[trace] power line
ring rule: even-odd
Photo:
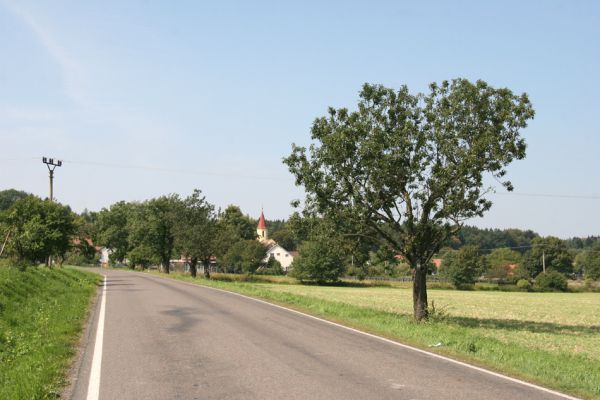
[[[600,199],[600,195],[593,195],[571,194],[561,194],[539,193],[534,193],[512,192],[507,193],[490,193],[494,195],[511,196],[536,197],[558,198],[579,199],[588,199],[595,200]]]
[[[195,175],[204,175],[220,177],[240,178],[247,179],[280,180],[281,181],[288,180],[288,178],[264,175],[256,175],[242,174],[234,172],[230,173],[226,172],[219,172],[204,170],[199,170],[177,169],[159,167],[144,165],[121,164],[91,161],[63,160],[66,163],[113,168],[122,169],[133,169],[153,171],[172,173],[179,173]]]
[[[207,176],[223,177],[247,179],[272,180],[279,181],[287,181],[288,178],[279,176],[259,175],[253,175],[234,172],[218,172],[207,170],[196,170],[167,168],[145,165],[138,165],[100,162],[94,161],[68,160],[64,160],[65,163],[121,169],[133,169],[153,171],[180,174],[202,175]],[[503,192],[499,193],[489,193],[490,195],[507,196],[533,197],[550,198],[578,199],[593,200],[600,200],[600,195],[590,194],[569,194],[547,193],[509,192]],[[42,157],[24,157],[20,158],[0,158],[0,162],[11,161],[19,161],[35,159],[39,159]]]
[[[39,157],[13,157],[9,158],[0,158],[0,162],[4,162],[21,161],[37,160],[41,158]]]

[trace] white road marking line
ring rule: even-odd
[[[94,350],[87,394],[87,400],[98,400],[99,398],[100,383],[101,371],[103,339],[106,304],[106,282],[107,278],[105,274],[103,284],[102,297],[97,328],[95,342]]]
[[[230,294],[268,305],[273,307],[281,309],[315,320],[347,330],[376,339],[394,345],[423,354],[452,363],[487,374],[516,383],[570,400],[583,400],[581,399],[521,380],[498,373],[479,367],[434,353],[404,344],[379,336],[362,331],[330,321],[302,312],[242,294],[218,288],[181,281],[171,278],[171,281],[197,287],[205,288]],[[156,279],[164,280],[166,278],[156,277]]]

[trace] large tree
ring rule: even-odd
[[[525,254],[523,262],[524,266],[532,277],[535,277],[542,272],[544,268],[554,270],[564,274],[569,274],[573,272],[573,265],[574,257],[569,251],[565,242],[558,238],[552,236],[543,238],[536,238],[532,240],[532,248]]]
[[[120,201],[111,205],[109,209],[103,208],[97,215],[94,241],[99,244],[111,250],[110,261],[123,262],[127,256],[127,254],[130,249],[129,226],[137,208],[142,206],[138,203],[128,203],[124,201]]]
[[[516,268],[519,268],[522,263],[522,257],[520,253],[514,250],[507,248],[499,248],[494,250],[489,254],[486,257],[489,269],[486,273],[486,277],[490,278],[503,279],[508,278],[510,273]]]
[[[257,237],[255,221],[252,221],[248,216],[244,215],[239,207],[234,205],[229,205],[219,216],[220,223],[233,231],[243,240],[251,240]]]
[[[160,262],[161,272],[170,273],[170,261],[172,257],[175,246],[175,241],[176,225],[181,213],[182,202],[178,195],[174,195],[163,196],[149,200],[134,208],[131,216],[128,220],[128,236],[129,248],[128,255],[134,255],[138,256],[142,255],[141,259],[148,260],[156,259]]]
[[[585,278],[595,280],[600,280],[600,242],[597,242],[595,246],[590,250],[584,252],[581,258],[581,267],[583,270]]]
[[[483,274],[487,268],[487,264],[485,258],[479,254],[479,247],[471,245],[466,245],[455,251],[447,252],[444,256],[440,272],[444,276],[448,277],[454,286],[459,289],[472,286],[477,280],[477,278]]]
[[[244,240],[237,242],[231,246],[227,252],[223,257],[223,263],[226,267],[228,271],[236,273],[244,273],[253,274],[260,266],[266,255],[266,250],[265,246],[255,239],[250,240]]]
[[[192,194],[183,200],[183,206],[179,215],[175,230],[176,234],[177,249],[181,251],[184,255],[190,258],[190,273],[192,277],[196,277],[197,273],[197,265],[199,261],[203,264],[205,277],[210,279],[210,272],[209,270],[211,257],[215,255],[217,250],[217,221],[214,206],[207,202],[201,191],[196,189]]]
[[[512,184],[504,179],[506,166],[516,159],[524,159],[526,146],[520,132],[535,113],[526,94],[516,95],[506,88],[496,89],[481,80],[473,83],[463,78],[430,85],[428,93],[411,94],[405,85],[396,91],[379,85],[364,84],[356,111],[330,108],[328,115],[315,120],[311,130],[313,142],[309,149],[293,145],[292,152],[284,161],[296,178],[296,184],[304,186],[307,195],[306,204],[317,213],[361,229],[360,234],[383,242],[405,258],[414,271],[413,298],[415,319],[420,320],[428,317],[426,282],[427,267],[431,258],[447,239],[459,231],[464,221],[484,214],[493,204],[484,196],[491,190],[484,185],[484,175],[488,173],[503,184],[506,189],[512,190]]]
[[[319,283],[334,282],[338,281],[345,271],[342,251],[337,245],[338,243],[329,236],[324,236],[320,238],[316,237],[301,244],[299,248],[300,256],[293,260],[291,275],[302,281],[313,281]]]
[[[35,263],[49,260],[49,256],[55,256],[62,260],[71,245],[71,241],[76,229],[74,215],[69,207],[33,196],[28,196],[14,202],[11,207],[0,214],[0,231],[9,232],[7,243],[8,251],[16,257],[20,262]]]

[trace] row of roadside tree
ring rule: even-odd
[[[266,248],[256,240],[255,219],[243,214],[239,207],[232,205],[221,211],[207,201],[198,189],[186,197],[167,195],[141,202],[118,202],[98,212],[73,213],[69,207],[12,189],[0,192],[0,232],[6,244],[4,254],[23,264],[47,263],[52,257],[55,262],[81,264],[97,262],[97,246],[111,249],[111,262],[115,264],[128,262],[128,266],[144,268],[158,264],[162,272],[169,272],[170,260],[184,256],[193,276],[201,264],[207,276],[211,266],[224,272],[254,273],[258,270],[268,273],[282,273],[280,265],[274,261],[262,266]],[[533,279],[545,270],[554,271],[568,277],[581,277],[592,280],[600,280],[600,237],[562,239],[554,237],[541,237],[533,231],[488,229],[466,227],[435,256],[430,272],[447,278],[457,286],[469,285],[480,279],[507,282]],[[345,275],[363,279],[371,277],[392,278],[410,275],[410,267],[389,248],[359,238],[338,234],[334,224],[324,219],[295,213],[287,220],[268,221],[271,236],[287,250],[301,250],[302,257],[294,263],[294,274],[301,280],[323,282],[334,281]]]

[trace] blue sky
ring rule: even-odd
[[[0,189],[16,188],[47,196],[48,177],[40,158],[46,154],[66,161],[56,173],[55,197],[77,210],[103,208],[119,200],[140,200],[168,193],[186,194],[199,187],[215,205],[239,204],[244,212],[256,217],[263,205],[267,218],[285,218],[291,213],[290,200],[304,196],[280,160],[290,152],[291,143],[308,144],[311,120],[325,113],[328,106],[353,108],[363,82],[380,83],[393,88],[406,83],[412,91],[424,91],[430,82],[458,77],[487,80],[490,84],[529,94],[538,115],[523,133],[528,143],[528,158],[513,164],[508,171],[517,193],[599,196],[600,130],[597,120],[600,107],[600,3],[591,1],[403,2],[304,1],[286,4],[282,2],[16,1],[0,0]],[[600,199],[505,195],[499,187],[491,212],[472,223],[484,227],[533,229],[547,236],[600,235]]]

